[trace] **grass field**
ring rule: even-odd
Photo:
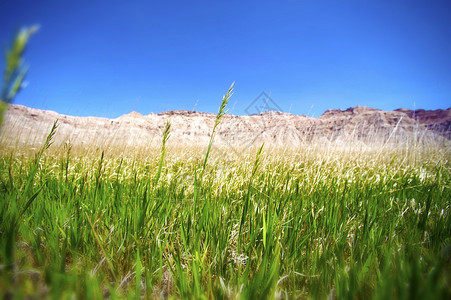
[[[248,149],[239,156],[227,158],[216,156],[214,149],[180,149],[164,147],[139,153],[121,153],[94,151],[87,154],[70,148],[52,150],[51,135],[42,148],[33,152],[3,151],[0,160],[0,194],[1,274],[0,289],[4,298],[98,299],[103,298],[151,298],[260,299],[264,298],[351,299],[449,299],[451,294],[450,269],[451,258],[450,181],[449,147],[429,145],[395,145],[359,147],[316,147],[312,144],[301,149]]]

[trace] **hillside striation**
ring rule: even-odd
[[[344,110],[336,109],[328,110],[318,118],[295,115],[283,112],[269,111],[258,114],[238,116],[226,114],[219,127],[215,139],[215,145],[238,147],[247,147],[264,143],[271,146],[279,146],[296,147],[315,140],[329,141],[344,138],[353,138],[363,142],[395,140],[401,141],[413,138],[417,140],[433,138],[448,142],[451,138],[451,108],[444,110],[417,110],[399,109],[392,111],[384,111],[367,107],[358,106]],[[42,144],[54,121],[58,119],[59,125],[54,144],[70,143],[75,146],[128,147],[159,147],[166,122],[170,120],[172,127],[169,144],[181,146],[207,144],[216,118],[216,114],[183,110],[144,115],[136,112],[132,112],[115,119],[110,119],[95,117],[79,117],[64,115],[51,111],[41,110],[18,105],[11,105],[5,115],[5,121],[0,131],[0,141],[3,146],[36,146]]]

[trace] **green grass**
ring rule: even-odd
[[[23,57],[28,41],[33,34],[39,29],[39,26],[32,26],[27,28],[23,28],[16,36],[12,44],[11,48],[6,50],[6,63],[0,95],[0,127],[3,122],[3,115],[6,110],[9,103],[11,103],[22,87],[22,83],[27,73],[27,67],[24,66]]]
[[[187,298],[294,298],[381,299],[446,298],[450,297],[450,185],[449,152],[440,150],[424,153],[420,149],[395,149],[381,157],[378,149],[345,155],[337,150],[324,152],[301,149],[291,152],[260,148],[258,152],[248,151],[241,157],[228,161],[217,158],[206,162],[205,155],[193,153],[188,160],[179,150],[166,149],[163,145],[160,154],[118,157],[107,152],[87,156],[68,150],[60,155],[40,152],[34,157],[3,153],[0,162],[1,234],[1,276],[0,289],[4,295],[56,298],[148,298],[164,297]]]

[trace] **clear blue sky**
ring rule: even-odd
[[[133,110],[145,114],[180,109],[217,112],[222,96],[234,80],[236,90],[229,103],[229,113],[244,114],[244,109],[264,90],[282,109],[297,114],[319,116],[327,109],[363,105],[391,111],[399,107],[431,109],[451,107],[451,0],[414,1],[378,0],[290,1],[94,1],[0,0],[0,45],[4,51],[20,26],[38,24],[42,27],[31,39],[25,57],[26,62],[30,67],[26,80],[28,84],[16,99],[15,103],[71,115],[117,117]],[[4,58],[0,65],[4,71]]]

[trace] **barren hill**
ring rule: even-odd
[[[296,115],[280,112],[270,111],[252,115],[238,116],[226,114],[220,125],[214,142],[218,145],[226,145],[236,147],[245,147],[263,143],[275,146],[297,146],[303,143],[319,139],[328,141],[344,137],[352,137],[363,141],[382,140],[400,140],[412,138],[420,139],[425,137],[451,140],[451,109],[429,111],[400,109],[393,111],[384,111],[367,107],[358,106],[344,110],[328,110],[318,118]],[[143,115],[133,112],[115,119],[92,117],[78,117],[62,115],[55,112],[30,108],[19,105],[11,105],[5,115],[5,121],[0,132],[1,146],[14,146],[39,145],[44,141],[54,121],[58,119],[59,125],[55,140],[56,145],[69,142],[73,145],[82,146],[99,145],[103,147],[121,146],[126,147],[158,147],[161,143],[162,132],[168,119],[172,125],[171,136],[169,142],[175,145],[204,145],[208,143],[216,115],[211,113],[204,113],[192,111],[171,111],[155,114]]]

